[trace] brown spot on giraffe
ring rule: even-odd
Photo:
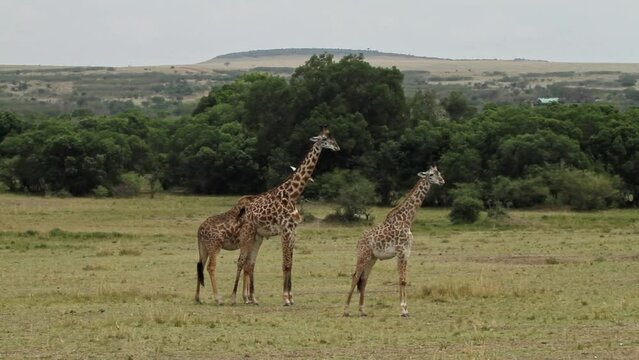
[[[436,167],[431,167],[428,171],[418,173],[420,178],[414,187],[407,195],[405,200],[390,211],[383,222],[365,232],[358,241],[357,248],[357,257],[356,268],[352,278],[351,288],[347,298],[344,313],[345,317],[349,315],[348,309],[355,286],[360,293],[359,310],[361,316],[366,316],[364,309],[364,297],[367,281],[373,266],[377,260],[384,260],[396,257],[398,262],[400,306],[402,316],[408,316],[406,300],[406,268],[411,249],[413,238],[410,228],[418,208],[422,203],[432,184],[443,185],[444,181]]]

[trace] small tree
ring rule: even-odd
[[[453,198],[452,209],[448,216],[453,224],[472,223],[478,220],[480,212],[484,208],[482,200],[480,200],[481,190],[478,184],[474,183],[461,183],[454,189],[449,192]]]
[[[465,195],[454,199],[451,212],[448,215],[451,221],[455,224],[469,223],[473,223],[478,220],[480,212],[483,208],[483,204],[481,200],[471,197]]]
[[[372,220],[371,214],[368,206],[376,202],[375,188],[374,184],[356,171],[346,170],[338,170],[323,175],[318,178],[313,186],[319,188],[317,192],[322,199],[334,202],[336,205],[335,212],[327,217],[327,220],[334,220],[351,222],[361,219]]]

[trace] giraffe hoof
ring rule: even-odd
[[[407,311],[406,313],[402,313],[401,316],[402,317],[407,318],[409,317],[409,313]]]
[[[349,312],[345,311],[343,314],[344,317],[350,317],[350,316]]]
[[[367,313],[361,312],[360,315],[360,317],[366,317],[369,315]]]

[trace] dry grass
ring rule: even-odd
[[[445,210],[421,209],[413,229],[416,238],[408,268],[409,319],[399,318],[396,261],[380,261],[374,267],[367,290],[368,318],[341,316],[355,260],[355,243],[366,225],[342,226],[317,221],[301,224],[296,245],[293,285],[296,302],[294,307],[281,307],[281,253],[278,239],[265,240],[257,262],[256,288],[260,306],[215,306],[207,278],[203,296],[204,305],[194,304],[196,248],[195,232],[202,219],[230,208],[236,198],[158,196],[154,199],[53,199],[0,195],[0,319],[4,336],[0,336],[0,358],[208,358],[225,359],[281,357],[294,358],[433,358],[478,359],[600,358],[633,359],[639,357],[639,293],[636,276],[639,271],[639,258],[635,243],[637,210],[578,213],[555,211],[514,212],[510,217],[520,220],[499,222],[484,218],[474,225],[450,226]],[[227,303],[233,281],[237,252],[223,251],[218,261],[219,288]],[[330,204],[309,203],[304,209],[321,219],[332,210]],[[375,219],[382,219],[388,209],[374,209]]]

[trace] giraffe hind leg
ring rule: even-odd
[[[215,247],[211,252],[208,264],[207,269],[209,273],[213,292],[215,300],[218,305],[222,305],[222,301],[218,293],[217,282],[215,274],[216,267],[217,257],[221,249],[220,247]]]

